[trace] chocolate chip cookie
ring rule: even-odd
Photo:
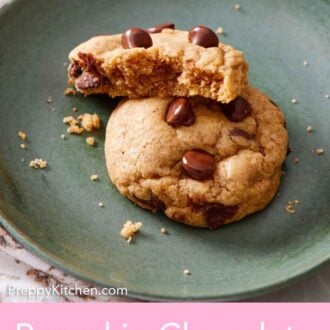
[[[219,42],[217,35],[211,30],[204,26],[197,26],[189,31],[175,30],[173,23],[166,23],[146,30],[138,28],[130,28],[122,34],[94,37],[73,49],[69,56],[71,64],[68,69],[69,83],[75,86],[77,90],[86,95],[91,94],[105,93],[113,97],[120,96],[126,96],[133,98],[156,96],[162,97],[173,96],[193,96],[198,95],[226,103],[231,101],[246,89],[248,80],[247,76],[248,66],[241,52],[228,45]]]
[[[138,205],[153,211],[162,210],[169,218],[194,226],[214,228],[242,219],[247,215],[263,209],[273,198],[279,186],[282,173],[281,167],[286,156],[288,139],[283,114],[271,100],[255,88],[249,87],[243,94],[228,104],[223,104],[198,97],[190,98],[169,98],[123,99],[114,111],[107,126],[105,148],[106,161],[110,177],[120,192]]]

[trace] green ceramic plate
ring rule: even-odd
[[[328,0],[307,1],[241,0],[241,11],[234,11],[234,1],[220,0],[201,1],[95,0],[91,1],[71,0],[20,0],[4,7],[0,16],[0,191],[1,223],[30,250],[55,265],[81,278],[104,286],[127,287],[131,296],[152,299],[205,299],[234,300],[254,296],[281,286],[328,260],[330,253],[330,133],[329,129],[330,101],[324,95],[330,93],[329,76],[330,32],[330,4]],[[203,24],[215,29],[222,25],[226,33],[221,39],[244,51],[250,66],[250,81],[267,93],[281,106],[287,118],[291,147],[294,151],[288,158],[280,194],[267,209],[240,223],[214,231],[191,228],[168,221],[164,216],[139,209],[120,195],[108,179],[103,155],[104,129],[97,134],[98,146],[94,148],[88,147],[82,136],[71,136],[64,140],[59,137],[66,129],[62,122],[64,116],[70,114],[72,106],[77,106],[81,112],[97,112],[105,124],[117,101],[106,97],[64,97],[63,92],[66,86],[66,69],[63,65],[70,50],[78,43],[94,35],[118,33],[131,26],[146,27],[169,20],[174,21],[179,29],[187,29],[197,24]],[[130,246],[118,235],[125,219],[141,220],[145,223],[141,233]],[[45,171],[29,169],[28,162],[38,156],[48,161],[50,167]],[[284,210],[287,200],[300,199],[294,215],[288,216]],[[28,149],[21,149],[17,133],[20,129],[28,133]],[[317,156],[312,150],[319,147],[325,148],[324,156]],[[99,174],[100,181],[94,183],[89,179],[92,173]],[[163,225],[167,227],[170,235],[162,235],[159,230]],[[190,268],[192,275],[184,278],[182,271]],[[314,127],[314,133],[306,133],[307,125]],[[52,96],[54,102],[47,104],[47,96]],[[98,208],[98,201],[104,202],[105,208]],[[296,106],[290,102],[292,98],[299,100]],[[299,157],[299,163],[293,164],[293,157]],[[309,62],[308,66],[303,65],[304,60]]]

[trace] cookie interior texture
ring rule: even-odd
[[[193,96],[198,95],[224,102],[229,102],[246,89],[248,81],[247,76],[248,66],[241,52],[228,45],[221,43],[216,47],[205,48],[192,43],[188,39],[188,31],[165,29],[158,33],[151,33],[152,46],[148,48],[139,47],[128,49],[123,48],[121,42],[122,35],[97,36],[77,46],[69,55],[71,63],[69,70],[69,84],[75,85],[76,89],[85,95],[103,93],[108,94],[113,97],[120,96],[127,96],[131,98],[157,96],[161,97],[174,96]]]
[[[247,215],[262,209],[272,200],[279,186],[282,173],[281,167],[286,156],[288,139],[283,114],[267,97],[255,88],[249,87],[241,96],[250,104],[251,112],[245,119],[239,122],[230,121],[221,109],[221,104],[198,97],[190,99],[196,120],[189,126],[172,127],[165,120],[168,105],[174,98],[123,99],[112,114],[108,124],[106,133],[105,152],[107,167],[111,179],[121,193],[138,205],[153,211],[162,210],[168,217],[192,226],[215,228],[242,219]],[[211,178],[203,180],[194,179],[182,169],[182,157],[188,150],[204,150],[215,158],[215,169]]]

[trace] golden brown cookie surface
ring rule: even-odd
[[[105,154],[110,177],[121,193],[141,206],[153,210],[159,209],[164,211],[168,217],[190,225],[215,228],[221,225],[239,220],[247,215],[262,209],[272,200],[280,184],[281,166],[286,156],[288,139],[283,114],[266,96],[254,88],[250,87],[235,102],[220,108],[219,104],[200,98],[189,98],[195,120],[186,121],[188,109],[182,110],[184,102],[180,101],[175,108],[175,98],[153,98],[129,100],[125,99],[120,103],[112,114],[107,127],[105,149]],[[168,120],[168,109],[178,109],[177,119],[181,116],[182,124]]]
[[[135,38],[141,43],[141,47],[126,48],[136,44],[122,35],[96,36],[81,44],[71,51],[69,56],[71,63],[69,70],[69,82],[74,85],[81,92],[85,94],[106,93],[113,97],[118,96],[127,96],[131,98],[157,96],[163,97],[172,96],[191,96],[198,95],[224,102],[229,102],[242,92],[247,86],[247,76],[248,66],[241,52],[236,50],[232,47],[221,43],[216,47],[204,47],[189,41],[189,32],[164,28],[160,33],[150,33],[150,40],[140,39],[134,34]]]

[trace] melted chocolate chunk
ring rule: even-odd
[[[218,47],[219,41],[218,37],[217,36],[214,31],[213,31],[207,27],[203,26],[196,26],[189,32],[188,37],[189,41],[194,44],[201,46],[205,48],[214,47]]]
[[[76,61],[72,63],[71,64],[69,68],[69,75],[72,77],[79,77],[82,73],[82,69],[78,62]]]
[[[186,152],[182,158],[182,166],[186,173],[193,178],[198,180],[202,180],[211,178],[215,169],[215,161],[213,156],[205,151],[201,150],[191,150]]]
[[[145,205],[148,208],[150,208],[154,210],[165,210],[166,208],[165,204],[158,198],[158,196],[153,193],[151,193],[151,199],[149,200],[143,200],[139,198],[134,195],[134,199],[135,197],[140,203]]]
[[[152,40],[148,32],[142,29],[138,28],[133,28],[126,30],[122,35],[121,43],[122,43],[123,48],[127,49],[139,47],[148,48],[152,46],[153,44]]]
[[[97,74],[98,73],[97,66],[97,61],[93,56],[92,54],[86,54],[79,52],[78,55],[82,62],[82,66],[84,67],[86,71]]]
[[[80,89],[96,88],[100,86],[102,83],[102,79],[94,74],[86,71],[84,72],[83,72],[81,76],[76,79],[75,83],[77,88]]]
[[[195,119],[194,113],[191,105],[189,99],[184,97],[180,97],[175,99],[171,102],[170,103],[167,110],[165,119],[168,124],[174,127],[182,125],[187,126],[188,126],[194,123]]]
[[[255,136],[246,131],[242,129],[238,128],[234,127],[236,128],[234,128],[229,132],[230,136],[236,136],[243,137],[247,139],[251,139]]]
[[[238,206],[226,206],[222,204],[218,203],[204,203],[206,204],[199,205],[199,206],[205,214],[206,216],[206,220],[209,228],[211,229],[215,229],[221,226],[228,220],[232,219],[237,212],[238,210]]]
[[[173,23],[167,22],[169,23],[163,23],[150,28],[147,31],[150,33],[160,33],[163,29],[167,28],[168,29],[175,29],[175,24]]]
[[[250,115],[252,111],[250,106],[248,102],[242,97],[238,96],[237,98],[227,104],[222,104],[220,105],[222,110],[228,119],[233,122],[239,122],[243,121],[246,117]]]

